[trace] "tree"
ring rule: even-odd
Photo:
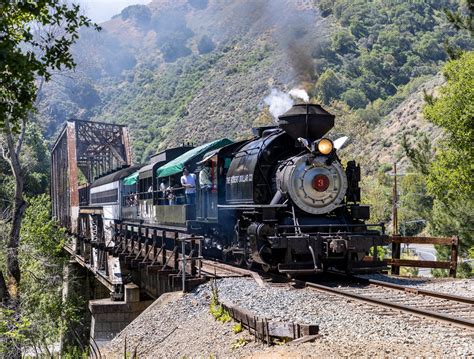
[[[2,302],[19,316],[19,293],[21,274],[18,253],[20,242],[20,234],[22,222],[26,208],[24,197],[25,173],[20,158],[28,121],[35,107],[38,91],[45,81],[50,81],[53,70],[74,69],[75,63],[70,49],[79,37],[78,32],[81,27],[97,26],[86,17],[79,14],[80,9],[78,5],[69,6],[59,0],[51,0],[19,1],[5,1],[0,4],[0,47],[1,51],[0,62],[0,123],[2,156],[9,164],[14,180],[14,188],[11,224],[7,240],[6,255],[7,278],[6,282],[2,271],[0,271],[0,295]],[[7,355],[12,358],[21,357],[20,349],[13,348]]]
[[[76,314],[79,307],[73,304],[78,299],[71,297],[65,302],[62,297],[63,275],[63,267],[69,260],[62,247],[67,237],[63,230],[58,230],[57,223],[51,219],[50,213],[51,203],[45,194],[28,198],[29,205],[26,210],[21,231],[22,240],[19,249],[20,266],[22,273],[22,280],[20,284],[22,299],[19,305],[21,309],[20,321],[14,311],[5,308],[1,309],[2,321],[0,330],[3,337],[10,339],[7,343],[0,341],[0,356],[7,353],[12,346],[16,347],[27,346],[45,354],[53,351],[49,348],[59,341],[59,335],[68,322],[79,320]]]
[[[328,69],[322,73],[317,82],[315,88],[316,93],[322,100],[326,104],[330,104],[331,100],[336,99],[342,90],[342,86],[341,82],[339,78],[332,70]]]
[[[466,9],[467,15],[461,10],[453,11],[449,9],[444,10],[448,20],[457,30],[468,30],[471,34],[474,33],[474,0],[465,0],[461,2],[463,2]]]
[[[204,35],[200,40],[197,47],[200,54],[206,54],[211,52],[214,50],[215,46],[212,40],[206,35]]]
[[[351,108],[362,108],[366,106],[368,102],[368,100],[364,93],[359,90],[352,88],[343,93],[340,98],[348,104]]]
[[[460,0],[460,7],[456,11],[449,9],[445,8],[444,10],[446,17],[448,21],[456,30],[461,31],[467,31],[471,35],[471,39],[474,35],[474,0]],[[445,49],[448,55],[451,59],[455,59],[459,58],[462,54],[461,49],[456,46],[453,46],[447,38],[445,41]]]
[[[474,203],[472,196],[474,189],[474,169],[472,165],[474,161],[474,151],[472,147],[474,140],[474,51],[462,54],[459,59],[449,61],[444,68],[444,72],[447,82],[440,90],[439,97],[430,100],[425,107],[424,112],[426,118],[444,129],[447,135],[438,149],[434,158],[429,165],[427,180],[428,191],[434,198],[432,221],[430,227],[433,233],[446,236],[457,234],[461,237],[461,249],[465,252],[474,247],[474,237],[471,230],[474,225],[472,214]],[[440,257],[446,254],[439,250]]]
[[[474,51],[466,53],[459,59],[448,62],[443,71],[447,81],[446,85],[441,88],[439,97],[426,105],[424,113],[427,119],[446,130],[447,136],[442,148],[438,152],[430,167],[428,182],[429,190],[438,198],[447,202],[450,198],[462,196],[467,198],[471,195],[474,188],[472,164],[474,160],[474,152],[472,146],[474,142]]]
[[[357,48],[355,41],[355,37],[347,30],[342,30],[335,33],[332,38],[332,48],[338,53],[342,54],[346,54],[352,52],[354,52]]]

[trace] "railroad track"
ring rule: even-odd
[[[295,280],[296,283],[311,289],[334,294],[373,304],[394,310],[398,310],[419,316],[449,323],[465,328],[474,329],[474,298],[460,296],[439,292],[427,290],[359,277],[348,277],[358,285],[352,284],[344,287],[340,286],[336,287],[328,285],[311,282],[306,282]]]
[[[474,330],[474,298],[455,295],[386,282],[354,276],[349,276],[338,274],[340,280],[333,281],[329,284],[323,284],[313,281],[304,281],[296,279],[290,280],[281,275],[264,273],[258,271],[241,268],[222,263],[208,263],[211,267],[215,266],[221,270],[232,272],[241,276],[253,277],[259,285],[271,284],[280,287],[284,282],[293,284],[299,287],[303,287],[340,296],[345,297],[383,307],[408,313],[418,316],[448,323],[464,328]]]
[[[251,277],[261,286],[270,285],[281,286],[290,284],[357,300],[379,306],[408,313],[427,318],[445,322],[468,329],[474,330],[474,298],[454,295],[381,281],[355,276],[350,276],[332,272],[327,274],[340,278],[327,284],[323,284],[313,281],[304,281],[296,279],[291,280],[281,275],[252,270],[204,258],[202,267],[205,275],[212,278],[235,277]]]

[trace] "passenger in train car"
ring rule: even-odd
[[[196,189],[196,178],[195,174],[189,172],[188,168],[184,168],[183,172],[183,176],[181,178],[181,184],[185,189],[185,196],[186,204],[194,205],[195,203]]]
[[[208,208],[209,204],[209,193],[212,189],[213,185],[211,170],[212,162],[209,160],[204,163],[202,168],[199,174],[199,184],[200,190],[203,206],[203,217],[207,217]]]
[[[175,183],[172,177],[170,179],[169,185],[166,189],[165,195],[168,201],[169,206],[170,205],[173,205],[177,204],[175,191],[178,187],[179,189],[179,185]]]
[[[204,163],[202,168],[200,172],[199,173],[199,184],[201,189],[205,189],[207,190],[211,189],[212,185],[211,176],[211,161],[208,161]]]
[[[167,186],[168,188],[166,181],[167,183],[166,179],[163,178],[159,186],[159,202],[158,200],[159,205],[167,205],[168,203],[167,194],[166,196]]]

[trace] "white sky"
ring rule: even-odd
[[[98,23],[103,22],[109,20],[113,16],[120,13],[122,9],[130,5],[139,4],[147,4],[151,2],[151,0],[73,0],[72,3],[78,3],[85,11],[88,17],[89,17],[94,21]]]

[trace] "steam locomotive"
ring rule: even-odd
[[[279,117],[278,125],[254,128],[254,139],[237,142],[222,139],[197,147],[187,146],[168,149],[152,157],[150,163],[141,167],[127,168],[96,180],[91,186],[88,206],[103,208],[103,232],[110,232],[114,222],[129,223],[139,222],[145,226],[164,229],[168,228],[205,237],[205,254],[246,266],[258,265],[267,270],[272,270],[291,275],[323,271],[333,268],[350,272],[368,268],[377,269],[380,263],[375,255],[371,261],[365,260],[371,248],[389,244],[382,224],[366,224],[370,216],[369,207],[360,204],[360,167],[353,161],[348,161],[344,169],[333,142],[324,136],[334,125],[334,116],[317,104],[298,104]],[[180,178],[184,167],[194,173],[198,179],[201,171],[206,170],[209,177],[209,184],[204,187],[196,181],[196,204],[185,203]]]

